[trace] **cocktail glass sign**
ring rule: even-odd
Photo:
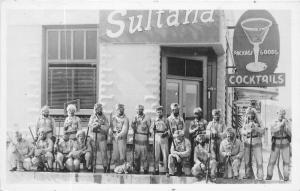
[[[285,85],[285,73],[274,73],[275,69],[277,68],[280,50],[280,43],[278,26],[272,15],[267,10],[247,10],[240,18],[236,25],[233,40],[233,54],[236,66],[236,74],[227,74],[227,86],[236,87],[258,87],[281,86]]]

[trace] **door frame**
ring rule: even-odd
[[[167,58],[170,57],[180,58],[194,60],[202,61],[203,63],[203,75],[202,80],[203,96],[199,96],[202,97],[203,109],[202,107],[204,117],[208,116],[207,115],[207,56],[203,56],[186,54],[178,55],[177,53],[167,52],[161,51],[161,101],[161,105],[165,107],[169,107],[170,106],[166,106],[166,80],[169,79],[180,79],[193,80],[198,79],[199,81],[199,78],[191,77],[182,77],[178,76],[167,75]],[[164,113],[166,116],[166,110],[165,108]],[[199,103],[201,103],[200,97],[199,99]],[[202,87],[199,87],[199,91],[200,89]],[[194,106],[197,107],[199,106]]]

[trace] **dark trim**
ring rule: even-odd
[[[47,84],[47,74],[46,74],[48,70],[47,71],[46,54],[46,29],[43,25],[42,30],[42,47],[41,64],[41,106],[48,104],[47,103]]]
[[[96,68],[96,64],[74,64],[70,63],[66,64],[67,63],[56,64],[58,63],[52,64],[50,62],[49,67],[63,67],[61,68],[70,67],[89,67]]]
[[[85,24],[69,25],[65,25],[61,24],[63,25],[45,25],[43,26],[46,30],[51,29],[82,29],[80,28],[85,29],[98,28],[98,25],[96,24]]]

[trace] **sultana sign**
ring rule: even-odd
[[[220,36],[220,11],[216,10],[100,10],[99,33],[100,42],[105,43],[141,43],[164,44],[196,44],[201,43],[212,44],[221,43]]]
[[[285,86],[285,75],[281,73],[276,74],[274,72],[277,67],[280,53],[280,42],[278,25],[273,16],[267,10],[247,10],[240,18],[237,23],[234,31],[233,44],[233,55],[236,66],[236,74],[227,74],[227,85],[235,87],[235,86],[244,87],[251,86],[258,87],[281,86]]]

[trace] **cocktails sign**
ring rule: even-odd
[[[258,87],[279,86],[284,86],[285,82],[285,74],[274,74],[275,69],[277,68],[280,51],[280,42],[278,25],[272,15],[267,10],[248,10],[242,15],[237,23],[234,31],[233,44],[233,54],[236,65],[236,74],[231,74],[227,75],[227,86],[254,86]],[[255,83],[246,82],[234,83],[234,79],[245,79],[250,78],[257,79],[261,76],[274,76],[268,80],[255,80]]]

